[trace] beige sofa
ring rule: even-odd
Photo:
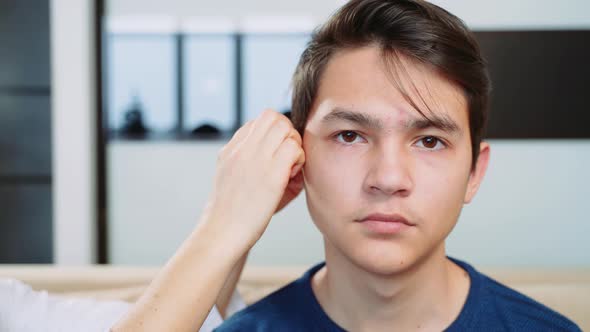
[[[68,296],[87,297],[106,300],[113,299],[129,301],[135,301],[159,269],[148,267],[92,266],[84,267],[60,267],[48,265],[0,265],[0,277],[16,278],[30,285],[35,289],[58,293]],[[576,269],[480,268],[481,271],[503,283],[524,293],[571,318],[585,331],[590,331],[590,269]],[[251,303],[301,275],[308,267],[261,267],[247,266],[237,287],[247,303]]]

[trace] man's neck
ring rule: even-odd
[[[334,321],[347,330],[360,331],[422,330],[427,331],[436,330],[441,331],[453,322],[459,314],[468,294],[470,281],[466,272],[448,259],[445,254],[444,243],[431,255],[400,273],[384,276],[370,273],[356,265],[334,248],[326,244],[326,266],[315,274],[312,280],[312,288],[321,306]]]

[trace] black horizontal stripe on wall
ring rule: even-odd
[[[590,105],[587,92],[590,87],[590,30],[560,30],[558,31],[486,31],[476,32],[484,56],[488,62],[493,86],[490,114],[486,137],[493,138],[525,139],[529,138],[540,139],[575,139],[590,138]]]
[[[32,96],[30,95],[39,96],[50,96],[51,92],[50,87],[46,87],[40,86],[41,87],[23,86],[0,86],[0,95],[19,96]]]
[[[30,184],[34,185],[36,184],[49,185],[52,183],[52,179],[51,175],[0,175],[0,185],[24,184]]]

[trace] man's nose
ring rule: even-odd
[[[401,148],[394,148],[390,146],[389,148],[382,148],[375,152],[372,158],[369,162],[371,165],[366,177],[364,187],[365,191],[371,194],[394,195],[405,197],[409,195],[413,188],[413,180],[411,174],[412,162],[408,152]]]

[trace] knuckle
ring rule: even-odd
[[[294,153],[299,152],[300,147],[297,141],[296,141],[292,138],[288,137],[286,141],[286,146],[289,150],[290,153]]]
[[[274,111],[270,109],[265,109],[262,114],[263,119],[264,118],[275,119],[277,115],[278,114]]]
[[[293,135],[300,141],[302,141],[302,138],[299,132],[294,128],[293,129]]]
[[[281,113],[278,113],[277,111],[277,116],[280,120],[285,122],[291,125],[292,122],[291,121],[288,117]]]
[[[255,120],[250,120],[245,123],[244,123],[240,129],[241,130],[245,130],[249,128],[253,125],[254,121]]]
[[[243,131],[245,136],[249,135],[252,130],[253,126],[254,128],[255,121],[253,120],[249,120],[251,121],[246,122],[242,128],[241,130]]]
[[[280,116],[283,117],[279,120],[283,123],[288,127],[290,131],[293,130],[294,130],[294,128],[292,124],[289,119],[288,119],[282,115]]]
[[[290,132],[290,128],[289,124],[284,122],[285,121],[277,121],[275,124],[276,128],[284,135],[286,136]]]
[[[280,113],[277,113],[277,120],[283,122],[291,127],[293,126],[291,120],[287,117],[284,115]]]

